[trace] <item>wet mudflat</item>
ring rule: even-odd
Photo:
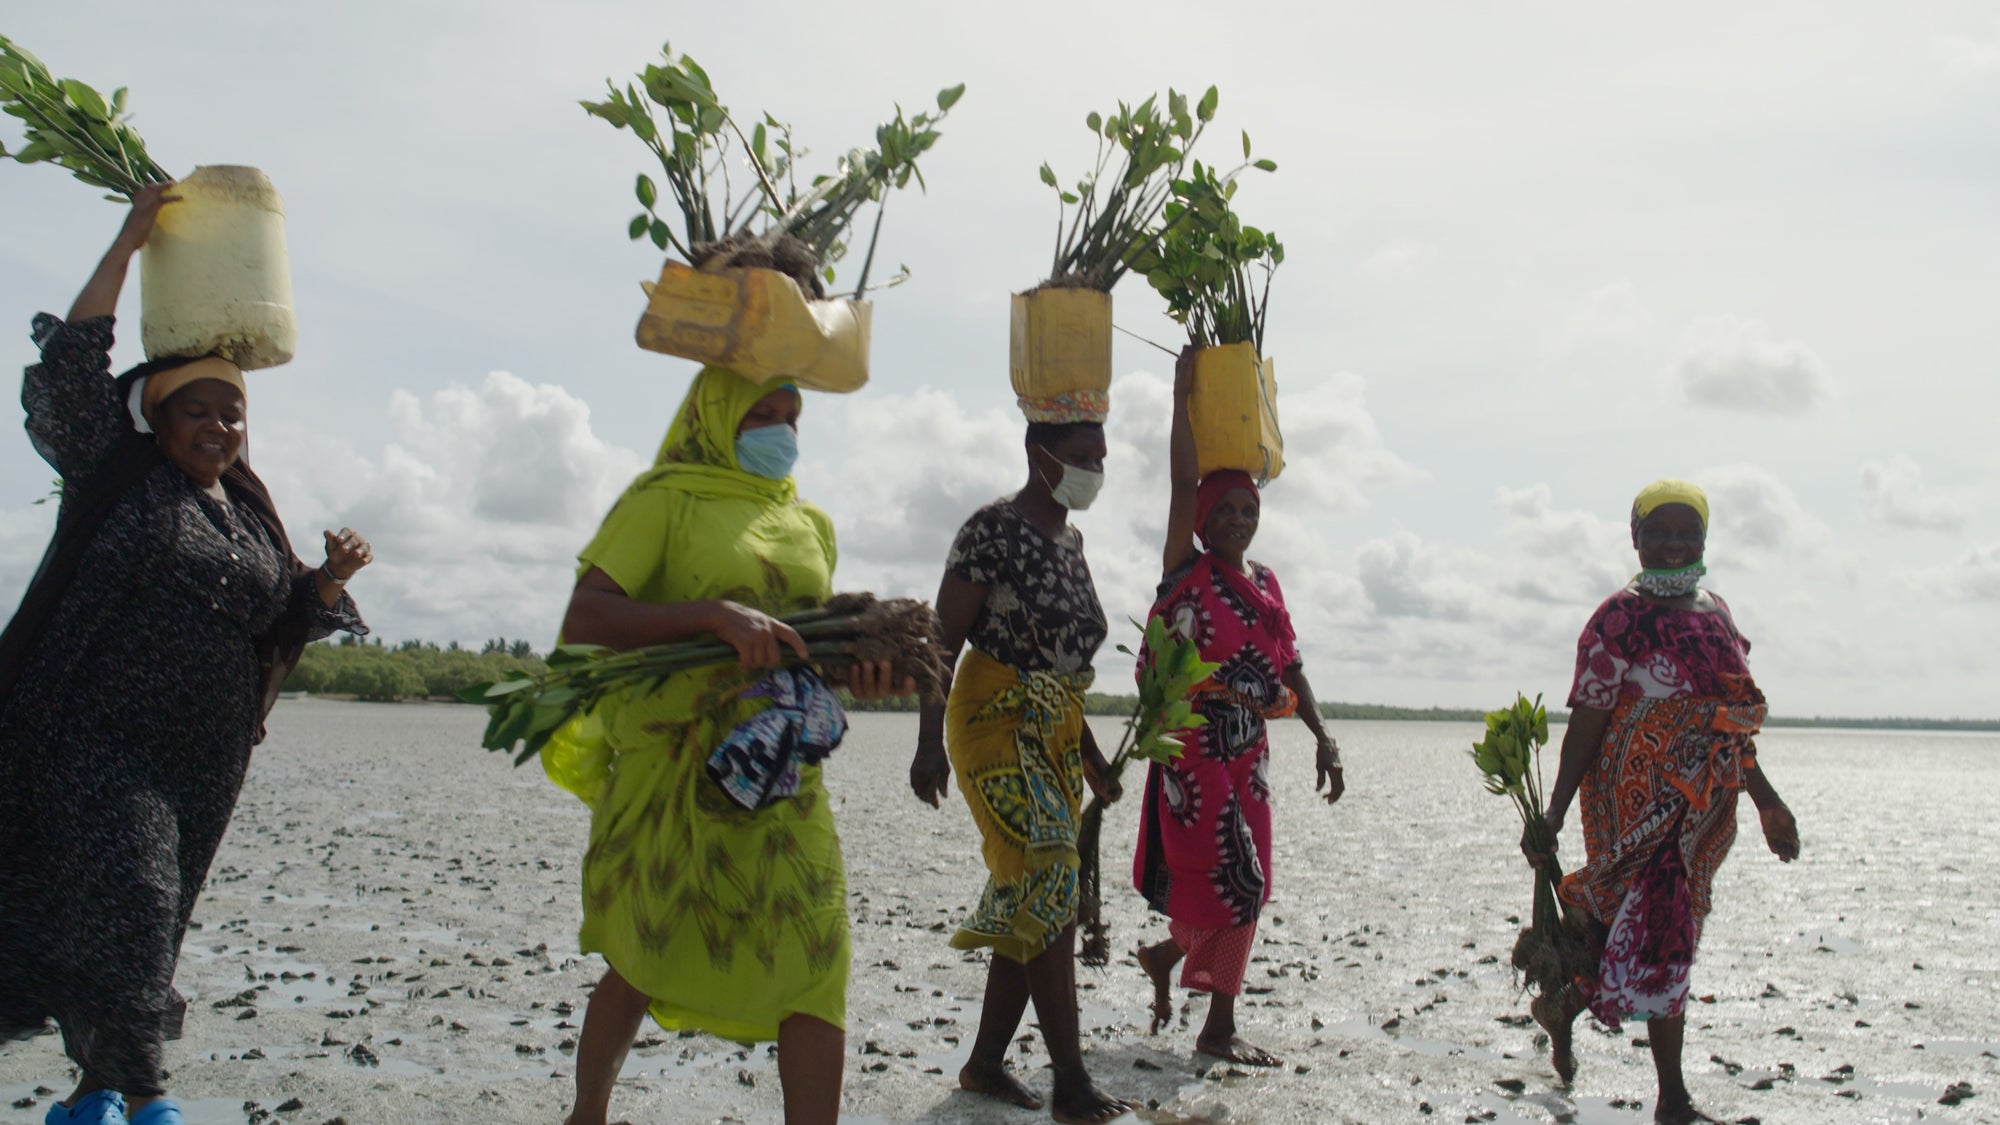
[[[191,1123],[559,1122],[566,1107],[584,1004],[602,964],[576,954],[577,880],[587,810],[540,777],[476,746],[483,716],[469,707],[293,701],[279,705],[184,950],[178,983],[190,1002],[186,1038],[169,1046],[168,1064]],[[1240,1011],[1245,1037],[1285,1057],[1283,1069],[1251,1072],[1191,1055],[1206,1000],[1182,996],[1182,1025],[1147,1036],[1146,985],[1128,951],[1165,933],[1122,882],[1137,818],[1130,801],[1113,810],[1104,832],[1114,964],[1082,975],[1087,1051],[1104,1088],[1149,1104],[1144,1120],[1261,1122],[1520,1121],[1615,1125],[1651,1121],[1652,1077],[1641,1024],[1614,1035],[1580,1023],[1578,1083],[1559,1090],[1505,961],[1531,889],[1507,802],[1485,795],[1462,751],[1476,731],[1452,724],[1335,723],[1348,760],[1349,796],[1332,810],[1313,799],[1310,748],[1302,729],[1280,728],[1277,744],[1277,885]],[[1722,870],[1695,980],[1686,1057],[1696,1098],[1720,1120],[1801,1123],[2000,1121],[2000,889],[2000,737],[1777,730],[1761,739],[1762,759],[1801,820],[1805,856],[1787,868],[1766,853],[1746,804],[1737,850]],[[935,812],[910,798],[905,782],[915,718],[862,714],[829,771],[848,862],[854,937],[846,1085],[847,1121],[1000,1123],[1048,1119],[960,1094],[953,1081],[976,1026],[984,963],[945,944],[984,876],[963,806]],[[771,1052],[648,1028],[628,1064],[615,1109],[635,1122],[781,1121]],[[0,1121],[41,1121],[51,1089],[66,1094],[71,1077],[53,1036],[0,1049]],[[1028,1037],[1014,1055],[1031,1085],[1047,1092],[1046,1054]]]

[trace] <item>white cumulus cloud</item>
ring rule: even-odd
[[[1863,462],[1860,471],[1860,481],[1865,509],[1872,518],[1895,526],[1934,530],[1958,530],[1964,526],[1970,514],[1971,496],[1967,490],[1932,491],[1924,482],[1922,469],[1918,462],[1905,454],[1897,454],[1885,460],[1870,459]]]
[[[281,453],[260,460],[298,541],[310,558],[314,527],[351,525],[372,540],[378,559],[354,585],[365,616],[386,636],[468,640],[494,635],[525,637],[542,647],[553,640],[573,577],[574,558],[620,491],[646,462],[639,453],[605,444],[592,431],[588,406],[559,386],[531,384],[506,372],[494,372],[477,388],[454,383],[424,400],[397,390],[389,402],[389,440],[377,450],[357,446],[349,440],[302,436],[280,428]]]
[[[1932,590],[1954,601],[2000,603],[2000,541],[1970,548],[1948,563],[1921,573],[1920,581]]]
[[[1832,394],[1823,362],[1809,346],[1799,341],[1774,339],[1761,321],[1723,315],[1697,321],[1687,332],[1673,372],[1685,396],[1693,405],[1729,411],[1801,418],[1831,400]]]

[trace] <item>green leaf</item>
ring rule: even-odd
[[[1043,183],[1052,187],[1058,187],[1058,180],[1051,166],[1045,162],[1040,169],[1040,178]]]
[[[1253,164],[1253,167],[1268,172],[1275,172],[1278,168],[1276,161],[1266,158],[1256,160]]]
[[[635,241],[647,236],[649,228],[649,215],[643,212],[634,216],[628,226],[628,237]]]
[[[1086,125],[1093,134],[1102,135],[1104,124],[1103,119],[1099,113],[1093,111],[1086,116]]]
[[[936,101],[937,106],[940,111],[948,111],[958,102],[965,92],[966,87],[964,83],[960,83],[954,86],[944,89],[937,94]]]
[[[1199,120],[1205,123],[1212,120],[1219,103],[1219,91],[1217,87],[1210,86],[1198,103],[1196,115]]]
[[[1246,160],[1250,158],[1252,150],[1252,143],[1246,129],[1242,133],[1242,147],[1243,155]]]
[[[670,238],[670,231],[666,223],[662,220],[655,218],[650,225],[650,236],[658,249],[665,250],[669,244]]]
[[[648,176],[642,173],[638,175],[635,186],[635,193],[640,204],[650,211],[654,206],[657,199],[657,193],[654,181]]]

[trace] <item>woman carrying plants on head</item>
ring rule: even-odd
[[[1686,481],[1657,480],[1639,493],[1631,509],[1631,534],[1643,571],[1600,606],[1582,631],[1560,763],[1544,819],[1548,840],[1556,841],[1573,799],[1581,797],[1586,863],[1561,881],[1562,902],[1587,912],[1598,975],[1556,995],[1538,997],[1531,1009],[1550,1036],[1554,1066],[1565,1083],[1575,1076],[1571,1023],[1584,1005],[1614,1029],[1625,1018],[1645,1019],[1658,1081],[1655,1121],[1677,1123],[1711,1121],[1694,1107],[1681,1070],[1688,977],[1703,921],[1709,910],[1712,878],[1735,840],[1737,793],[1745,790],[1757,806],[1768,847],[1785,863],[1799,855],[1797,823],[1757,764],[1754,742],[1766,705],[1746,666],[1749,649],[1722,598],[1700,587],[1709,510],[1704,492]],[[1526,846],[1531,863],[1551,863],[1554,857]]]
[[[42,362],[27,369],[22,392],[30,441],[63,478],[62,505],[50,549],[0,642],[0,1042],[38,1033],[54,1018],[82,1077],[77,1092],[50,1107],[46,1121],[63,1125],[133,1123],[178,1125],[179,1108],[164,1096],[163,1040],[178,1037],[186,1004],[172,986],[182,939],[276,693],[306,643],[340,629],[367,632],[343,586],[373,558],[367,542],[349,529],[325,533],[326,562],[309,568],[296,559],[269,494],[243,457],[248,439],[244,373],[219,356],[156,359],[109,378],[114,314],[131,258],[150,238],[160,209],[177,201],[168,182],[137,188],[122,230],[63,320],[40,314],[33,324]]]
[[[579,577],[562,626],[565,642],[629,649],[712,635],[736,649],[738,663],[675,673],[655,690],[617,693],[552,738],[540,753],[547,773],[593,809],[590,843],[583,862],[581,951],[601,953],[610,965],[589,1002],[578,1049],[573,1125],[604,1125],[612,1086],[646,1013],[667,1029],[696,1029],[737,1041],[777,1040],[787,1122],[832,1124],[838,1116],[850,947],[843,863],[819,764],[796,761],[796,781],[772,788],[748,808],[717,772],[728,735],[771,706],[768,670],[807,651],[798,633],[775,617],[826,602],[837,553],[827,514],[798,497],[792,476],[801,394],[790,384],[757,384],[713,366],[694,378],[651,469],[633,481],[579,557]],[[888,665],[855,665],[848,684],[859,698],[888,694]],[[802,690],[826,694],[815,678]]]
[[[947,659],[958,664],[946,707],[925,704],[910,781],[917,796],[937,808],[953,769],[982,836],[988,880],[972,914],[950,941],[954,948],[992,950],[981,1021],[970,1059],[959,1074],[960,1087],[1036,1110],[1043,1101],[1005,1068],[1006,1053],[1031,997],[1055,1073],[1050,1110],[1059,1122],[1098,1123],[1126,1114],[1131,1106],[1096,1089],[1084,1066],[1080,1043],[1075,975],[1079,808],[1087,783],[1108,803],[1118,794],[1105,783],[1108,766],[1083,717],[1083,694],[1093,679],[1092,661],[1108,632],[1078,531],[1067,523],[1068,512],[1088,508],[1102,483],[1104,397],[1084,393],[1061,401],[1025,402],[1028,478],[1021,491],[980,508],[962,525],[951,548],[937,601]]]
[[[1291,620],[1274,572],[1245,556],[1258,526],[1262,502],[1254,480],[1244,470],[1217,470],[1200,477],[1188,402],[1194,367],[1192,346],[1176,361],[1171,448],[1172,487],[1161,586],[1152,612],[1172,634],[1198,644],[1202,660],[1221,665],[1193,695],[1206,724],[1183,736],[1184,753],[1170,765],[1149,766],[1133,883],[1152,907],[1170,918],[1169,939],[1137,950],[1138,962],[1154,983],[1153,1032],[1171,1020],[1170,973],[1182,961],[1181,986],[1210,994],[1209,1014],[1195,1045],[1201,1053],[1250,1065],[1275,1066],[1281,1060],[1239,1039],[1234,1015],[1262,906],[1270,898],[1272,846],[1267,720],[1297,713],[1316,738],[1316,782],[1330,805],[1345,792],[1338,746],[1325,727],[1298,653]]]

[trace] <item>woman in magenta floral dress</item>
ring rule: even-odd
[[[1136,952],[1155,987],[1153,1031],[1171,1019],[1170,972],[1183,959],[1182,986],[1211,995],[1208,1017],[1195,1045],[1204,1054],[1253,1065],[1276,1066],[1280,1059],[1239,1039],[1234,1016],[1262,905],[1270,898],[1272,846],[1267,720],[1297,713],[1317,738],[1317,782],[1331,805],[1345,790],[1338,748],[1324,726],[1297,651],[1292,625],[1275,573],[1244,556],[1259,524],[1260,502],[1255,483],[1244,471],[1224,470],[1199,477],[1187,401],[1192,376],[1191,350],[1177,362],[1171,447],[1172,493],[1160,591],[1153,610],[1176,636],[1196,642],[1204,660],[1221,665],[1196,691],[1196,707],[1208,724],[1183,737],[1184,754],[1170,765],[1149,767],[1134,874],[1135,885],[1153,908],[1170,917],[1169,939]]]
[[[1677,1123],[1711,1121],[1694,1107],[1681,1071],[1685,1004],[1696,943],[1710,906],[1711,880],[1735,840],[1737,793],[1748,792],[1757,807],[1770,850],[1787,863],[1799,854],[1796,822],[1758,766],[1753,739],[1765,716],[1764,698],[1749,675],[1749,648],[1721,597],[1699,587],[1708,515],[1706,496],[1686,481],[1662,480],[1641,491],[1631,513],[1632,538],[1644,570],[1601,605],[1582,631],[1559,772],[1544,816],[1550,841],[1557,838],[1572,800],[1580,796],[1586,861],[1562,880],[1559,893],[1565,904],[1588,914],[1598,973],[1563,992],[1538,998],[1532,1011],[1550,1034],[1554,1066],[1565,1083],[1575,1076],[1571,1022],[1586,1006],[1611,1028],[1631,1018],[1646,1020],[1659,1084],[1655,1121]],[[1530,851],[1532,862],[1553,860]]]

